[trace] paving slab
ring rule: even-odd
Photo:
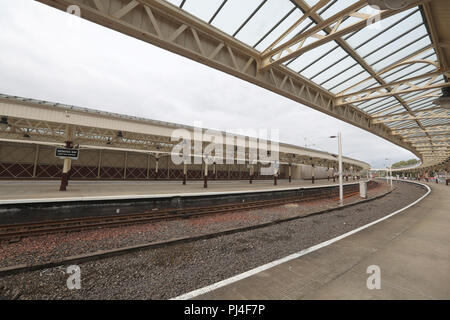
[[[430,184],[432,192],[417,204],[387,219],[323,248],[266,270],[197,297],[196,299],[326,299],[450,299],[450,187],[442,184]],[[381,289],[367,289],[367,279],[371,274],[367,273],[367,268],[372,265],[379,266],[381,273]]]
[[[203,188],[203,181],[188,181],[186,185],[182,185],[182,181],[70,181],[66,192],[59,192],[59,181],[18,181],[0,180],[0,204],[5,204],[30,202],[62,200],[76,201],[89,199],[90,200],[128,199],[147,197],[172,197],[176,195],[197,195],[238,193],[283,190],[301,188],[311,188],[337,185],[336,182],[325,180],[316,180],[314,184],[306,180],[293,180],[289,184],[288,180],[278,180],[276,187],[272,180],[253,181],[251,185],[248,180],[226,181],[216,181],[212,180],[208,182],[208,188]],[[349,180],[346,184],[360,183],[358,180]]]

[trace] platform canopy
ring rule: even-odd
[[[411,151],[421,159],[423,167],[446,165],[449,159],[450,125],[449,98],[434,101],[447,94],[450,52],[450,0],[413,1],[409,0],[159,0],[37,0],[65,11],[72,5],[79,6],[81,17],[161,47],[258,85],[373,133]],[[156,63],[151,60],[141,63]],[[379,11],[372,5],[377,3]]]
[[[330,168],[338,168],[338,156],[332,153],[284,143],[277,143],[277,147],[273,150],[272,141],[263,139],[262,145],[258,135],[249,136],[161,121],[118,114],[57,103],[0,94],[0,143],[13,143],[19,149],[20,145],[29,144],[62,147],[70,140],[76,149],[93,149],[137,153],[150,155],[156,158],[179,153],[174,147],[183,141],[180,136],[174,135],[174,131],[181,129],[189,136],[190,144],[189,150],[192,157],[202,158],[205,152],[212,141],[200,140],[206,137],[202,134],[217,135],[223,139],[213,142],[222,146],[222,153],[214,153],[218,162],[223,163],[228,161],[226,152],[227,148],[232,148],[242,147],[241,151],[234,152],[232,162],[244,164],[252,163],[250,154],[253,150],[257,155],[261,152],[270,154],[271,150],[278,153],[273,159],[268,156],[267,162],[277,162],[281,164],[303,164],[314,165]],[[343,156],[343,165],[345,170],[352,170],[358,172],[371,168],[368,163],[348,157]],[[193,142],[198,140],[200,148],[196,149]],[[14,162],[22,162],[21,157]],[[227,140],[227,134],[232,140]],[[249,141],[251,137],[255,144]]]

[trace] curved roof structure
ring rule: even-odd
[[[72,137],[72,141],[81,148],[88,148],[130,151],[151,154],[155,156],[175,154],[174,146],[180,143],[181,138],[173,134],[175,129],[184,129],[193,142],[196,138],[196,129],[201,133],[217,134],[223,137],[232,137],[232,146],[239,145],[243,147],[243,152],[234,154],[233,160],[249,163],[250,159],[249,153],[260,149],[264,151],[273,150],[278,152],[278,159],[267,159],[276,161],[282,164],[312,164],[332,168],[338,168],[338,160],[337,155],[326,152],[278,142],[278,150],[272,149],[272,141],[265,141],[265,143],[251,146],[250,137],[236,134],[155,120],[130,116],[38,100],[0,94],[0,141],[42,144],[64,146],[69,132]],[[351,169],[357,172],[371,168],[368,163],[348,157],[343,157],[343,165],[346,170]],[[210,142],[202,141],[203,147],[198,150],[192,147],[192,157],[202,157],[202,153]],[[223,155],[216,158],[226,160],[225,153],[229,140],[223,139]],[[257,137],[251,137],[256,142]]]
[[[405,1],[402,7],[393,7],[398,1],[383,0],[388,9],[376,10],[366,0],[169,0],[37,0],[65,11],[72,5],[79,6],[81,17],[179,54],[258,85],[373,133],[409,150],[421,159],[423,168],[448,163],[450,155],[450,113],[448,104],[437,105],[432,102],[442,95],[442,89],[448,87],[450,48],[450,2],[446,0]]]

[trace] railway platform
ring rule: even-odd
[[[208,182],[208,188],[203,188],[203,181],[188,181],[186,185],[182,185],[181,181],[70,181],[66,192],[58,192],[60,181],[20,181],[6,180],[0,181],[0,204],[18,204],[44,202],[75,201],[102,200],[137,199],[159,197],[157,198],[180,196],[213,195],[268,191],[276,191],[303,188],[312,188],[337,185],[337,179],[335,183],[330,179],[316,180],[313,185],[310,180],[302,180],[298,179],[291,182],[287,180],[278,180],[276,187],[272,180],[254,180],[252,184],[245,180],[226,181],[214,180]],[[351,179],[344,181],[344,185],[357,183],[362,180]]]
[[[444,184],[427,183],[432,190],[427,197],[413,206],[387,219],[322,248],[254,274],[216,289],[195,297],[194,299],[365,299],[448,299],[450,295],[450,216],[450,188]],[[374,273],[368,273],[368,269],[374,266],[379,267],[380,288],[368,289],[368,278]]]

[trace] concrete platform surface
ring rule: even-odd
[[[197,297],[194,299],[450,299],[450,186],[431,184],[432,192],[419,203],[385,220],[330,245],[233,283]],[[372,273],[367,273],[368,267],[373,265],[380,267],[380,289],[368,289],[367,282]]]
[[[0,180],[0,204],[4,204],[64,200],[88,200],[115,199],[151,197],[159,197],[179,195],[193,195],[214,194],[238,192],[239,193],[261,191],[286,190],[291,188],[338,185],[331,180],[324,180],[316,180],[314,184],[306,180],[293,180],[290,184],[288,180],[278,180],[277,186],[274,186],[273,180],[260,180],[255,181],[251,184],[246,180],[225,181],[221,180],[215,181],[208,181],[208,188],[203,188],[203,181],[188,181],[186,185],[182,185],[182,181],[70,181],[66,192],[59,192],[60,181],[18,181]],[[359,183],[358,180],[349,179],[345,184]]]

